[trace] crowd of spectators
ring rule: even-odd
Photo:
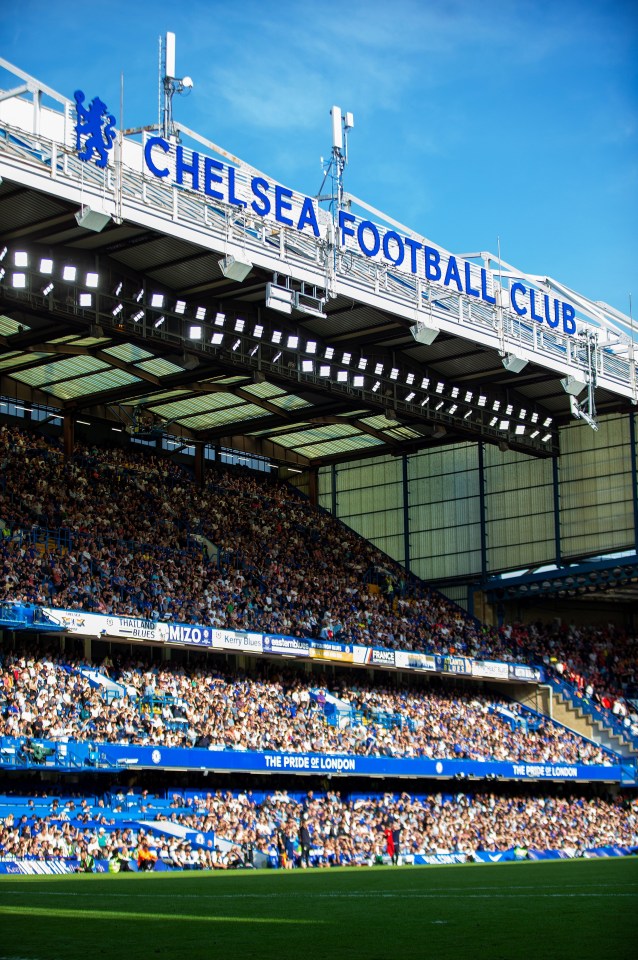
[[[112,449],[78,446],[73,457],[64,459],[54,441],[5,424],[0,427],[0,600],[125,616],[329,639],[381,647],[477,657],[543,662],[572,682],[585,695],[622,714],[629,711],[623,693],[636,689],[637,640],[614,628],[513,624],[498,630],[481,624],[437,593],[405,575],[403,569],[287,485],[250,472],[209,464],[207,486],[198,488],[187,470],[163,455],[129,447]]]
[[[418,687],[385,686],[382,677],[372,684],[349,671],[327,688],[307,674],[274,672],[272,665],[256,665],[253,675],[225,669],[223,663],[200,657],[188,667],[113,661],[110,657],[100,667],[122,696],[115,697],[86,672],[89,663],[23,651],[0,656],[0,736],[62,742],[83,741],[238,750],[349,754],[387,757],[608,764],[614,761],[601,747],[542,716],[494,694],[455,690],[432,683]]]
[[[134,860],[141,869],[152,868],[156,859],[172,867],[220,869],[267,864],[275,866],[303,866],[304,837],[310,851],[305,866],[370,865],[381,862],[388,849],[388,830],[392,833],[400,862],[411,862],[415,855],[462,853],[470,860],[477,851],[534,850],[560,850],[574,856],[605,846],[638,847],[638,799],[573,796],[564,797],[485,792],[413,795],[406,793],[346,796],[336,791],[291,796],[285,789],[256,797],[250,792],[217,791],[188,798],[175,794],[171,806],[153,815],[151,799],[142,808],[143,825],[131,813],[131,820],[121,820],[124,796],[83,815],[73,801],[46,809],[40,807],[6,817],[0,828],[0,858],[108,860],[124,870]],[[191,842],[192,830],[199,836],[199,843]]]

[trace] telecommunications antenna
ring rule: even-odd
[[[324,168],[324,177],[316,199],[321,202],[327,200],[334,215],[343,205],[343,173],[348,161],[348,133],[354,126],[354,114],[348,111],[343,115],[339,106],[333,106],[330,112],[332,124],[332,149],[330,158],[327,162],[321,161]],[[332,183],[332,191],[327,194],[322,194],[329,176]]]
[[[173,119],[173,98],[175,94],[186,95],[190,92],[194,85],[191,76],[185,76],[181,78],[176,77],[175,58],[175,34],[167,31],[163,44],[160,39],[160,97],[162,97],[162,120],[161,124],[162,134],[165,139],[177,136]]]

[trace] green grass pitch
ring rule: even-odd
[[[356,960],[393,960],[430,957],[434,960],[524,960],[540,958],[635,960],[638,955],[638,858],[517,863],[493,865],[353,868],[348,869],[54,877],[3,877],[0,881],[0,960],[139,960],[198,960],[202,958],[278,960],[327,960],[335,957]]]

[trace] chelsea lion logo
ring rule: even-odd
[[[94,152],[97,156],[96,167],[105,168],[108,163],[108,152],[112,147],[115,136],[115,117],[108,113],[106,105],[100,98],[95,97],[86,108],[84,104],[85,96],[84,91],[78,90],[74,95],[76,103],[77,121],[75,128],[76,134],[76,148],[80,160],[87,162],[92,159]]]
[[[152,752],[151,757],[153,763],[158,764],[160,763],[161,759],[161,754],[160,750],[156,749],[155,748]]]

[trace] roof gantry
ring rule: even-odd
[[[497,267],[513,285],[537,281],[548,312],[566,290],[547,278],[528,278],[487,254],[468,254],[456,288],[422,282],[405,270],[361,253],[345,234],[372,239],[384,229],[367,220],[364,234],[354,213],[344,213],[341,245],[333,244],[331,215],[316,205],[317,237],[188,188],[147,176],[142,165],[142,144],[126,140],[121,171],[109,162],[104,172],[78,159],[72,123],[72,102],[28,77],[28,93],[0,98],[0,371],[2,395],[45,403],[62,414],[122,417],[131,422],[146,409],[169,431],[192,441],[228,445],[315,466],[368,455],[409,453],[423,447],[464,440],[483,441],[538,457],[557,453],[557,426],[570,418],[570,399],[561,379],[584,377],[586,341],[530,322],[494,301],[493,272]],[[621,353],[610,310],[574,297],[607,339],[596,355],[598,414],[630,408],[636,392],[632,347]],[[395,224],[388,250],[399,242],[412,250],[429,243]],[[228,166],[229,154],[185,128],[180,134],[222,158]],[[256,171],[232,157],[239,190]],[[86,229],[85,211],[108,209],[100,228]],[[455,258],[438,247],[431,254],[450,273]],[[311,202],[286,190],[296,214]],[[482,289],[482,300],[461,291],[462,282]],[[21,79],[27,75],[0,60]]]

